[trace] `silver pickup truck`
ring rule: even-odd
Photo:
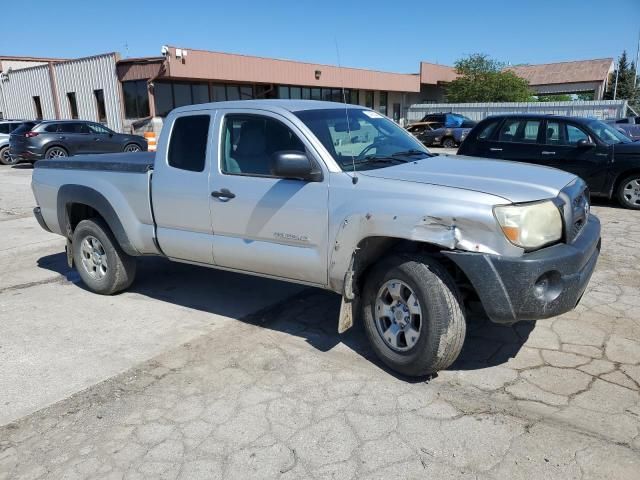
[[[91,291],[109,295],[126,289],[134,280],[137,256],[160,255],[178,261],[280,279],[335,291],[343,297],[337,329],[343,333],[356,319],[362,322],[373,349],[390,368],[409,376],[426,375],[448,367],[458,356],[465,338],[467,306],[481,304],[491,321],[504,323],[545,318],[567,312],[577,305],[593,272],[600,249],[600,223],[589,211],[589,194],[583,181],[560,170],[510,162],[432,154],[406,131],[378,113],[362,107],[315,101],[257,100],[196,105],[175,109],[166,119],[156,153],[110,154],[38,161],[31,182],[38,207],[33,210],[42,228],[67,237],[67,258]]]

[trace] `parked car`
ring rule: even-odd
[[[610,120],[606,122],[611,125],[634,141],[640,140],[640,123],[636,123],[634,119],[638,117],[633,117],[617,120]]]
[[[98,155],[36,162],[31,184],[38,205],[33,211],[42,228],[66,237],[68,259],[90,291],[109,295],[128,288],[134,280],[137,255],[160,255],[176,261],[275,278],[331,290],[343,296],[337,330],[343,332],[360,319],[374,350],[390,368],[407,375],[425,375],[447,367],[459,355],[465,336],[467,302],[481,301],[491,321],[502,323],[548,318],[575,308],[595,267],[600,247],[600,222],[590,213],[586,184],[574,175],[555,169],[447,155],[435,156],[405,130],[379,113],[358,106],[327,102],[287,100],[246,100],[179,107],[166,116],[157,153]]]
[[[10,133],[17,128],[23,123],[23,120],[0,120],[0,163],[4,165],[11,165],[16,163],[11,157],[9,151],[9,145]]]
[[[478,123],[461,114],[450,112],[448,113],[438,113],[426,114],[421,120],[421,122],[434,122],[439,123],[446,127],[459,127],[470,128],[474,127]]]
[[[634,142],[615,128],[599,120],[583,118],[546,115],[519,115],[513,114],[489,117],[478,124],[469,134],[457,154],[524,162],[558,168],[579,175],[588,185],[592,195],[617,199],[623,207],[640,210],[640,142]]]
[[[48,159],[71,156],[81,154],[98,154],[120,152],[138,152],[147,150],[147,142],[143,137],[134,135],[116,133],[101,124],[87,121],[71,120],[49,120],[45,121],[30,121],[23,124],[10,134],[10,155],[16,161],[34,162],[41,159]]]
[[[427,146],[441,146],[447,148],[455,148],[465,139],[471,128],[455,127],[444,127],[441,123],[435,122],[420,122],[407,126],[406,129]]]

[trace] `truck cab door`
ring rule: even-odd
[[[197,110],[171,115],[166,119],[156,155],[151,185],[151,196],[156,228],[157,241],[163,253],[173,259],[204,264],[213,264],[211,219],[209,210],[210,206],[209,174],[211,158],[215,158],[214,145],[209,141],[215,112],[204,110]]]
[[[322,181],[307,181],[281,178],[271,175],[270,160],[272,154],[279,151],[303,151],[320,170],[326,168],[312,146],[293,122],[275,113],[245,109],[220,110],[216,121],[219,141],[217,162],[212,166],[210,181],[211,220],[213,227],[213,255],[217,266],[320,285],[327,285],[328,208],[328,177],[325,171]]]
[[[541,153],[541,164],[567,171],[580,177],[586,182],[593,193],[604,193],[611,156],[610,148],[596,143],[586,131],[577,125],[558,120],[548,120],[546,124],[545,147]],[[586,140],[591,146],[584,147],[577,144],[582,140]]]

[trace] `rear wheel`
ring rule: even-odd
[[[141,147],[139,145],[135,144],[132,143],[125,146],[124,151],[125,152],[137,152],[141,151]]]
[[[54,159],[58,158],[67,157],[68,153],[65,149],[61,147],[56,146],[48,149],[45,154],[45,158],[48,159]]]
[[[449,137],[448,137],[442,140],[442,146],[445,148],[454,148],[456,147],[456,143],[454,139]]]
[[[631,209],[640,210],[640,173],[636,173],[623,179],[618,186],[617,195],[618,200],[623,207]]]
[[[464,341],[466,326],[460,295],[454,281],[441,264],[429,257],[396,257],[388,258],[375,267],[366,283],[363,293],[363,317],[367,335],[375,352],[381,360],[393,370],[409,376],[421,376],[431,374],[448,367],[458,357]]]
[[[123,290],[130,286],[134,279],[136,271],[136,259],[128,255],[121,249],[107,225],[100,218],[86,219],[79,223],[74,231],[72,244],[73,260],[76,268],[85,285],[93,292],[105,295],[113,294]]]
[[[17,159],[13,159],[10,154],[9,150],[9,146],[5,146],[1,148],[0,149],[0,162],[4,165],[14,165],[17,163]]]

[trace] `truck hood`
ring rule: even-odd
[[[437,185],[476,191],[501,197],[507,201],[517,203],[534,201],[556,197],[560,190],[575,179],[574,175],[557,169],[530,164],[465,156],[447,155],[438,155],[422,160],[378,169],[358,172],[362,175],[372,177]]]

